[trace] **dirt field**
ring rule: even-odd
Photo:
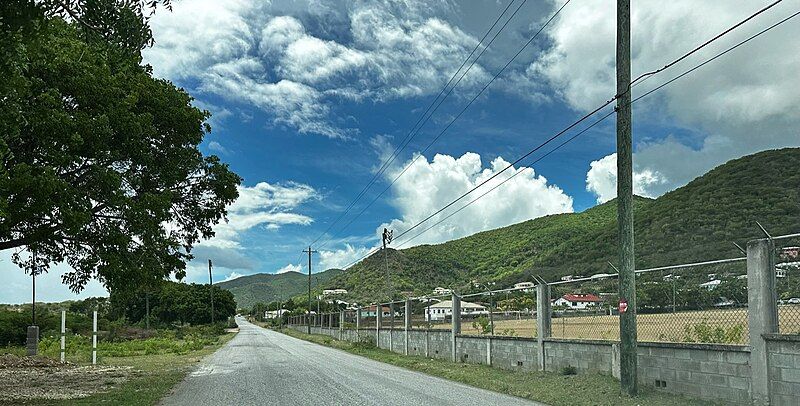
[[[104,366],[78,366],[71,364],[61,364],[56,360],[41,357],[31,358],[7,354],[0,357],[0,404],[13,404],[32,399],[50,399],[55,400],[74,399],[86,397],[92,394],[105,391],[124,382],[134,374],[130,367]]]
[[[686,342],[686,327],[691,328],[704,323],[713,328],[719,326],[728,331],[735,326],[740,325],[743,331],[738,340],[729,343],[747,344],[747,308],[737,309],[696,311],[659,314],[639,314],[637,320],[639,341]],[[552,322],[552,336],[558,338],[572,338],[614,340],[619,340],[619,316],[599,315],[597,316],[565,317],[553,317]],[[536,319],[524,319],[522,320],[507,320],[495,321],[495,335],[502,335],[504,331],[514,330],[514,335],[522,337],[536,337]],[[781,333],[800,333],[800,305],[779,306],[779,321]],[[461,333],[479,335],[479,331],[473,327],[471,321],[463,320]],[[439,324],[432,327],[436,329],[450,329],[450,324]]]

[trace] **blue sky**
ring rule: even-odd
[[[156,74],[184,88],[197,98],[197,105],[212,112],[212,132],[201,147],[206,154],[217,154],[244,178],[240,200],[230,208],[229,223],[217,226],[217,237],[196,247],[197,260],[189,264],[188,281],[205,281],[205,259],[215,260],[217,280],[260,272],[270,273],[305,269],[301,250],[330,226],[369,181],[511,0],[430,3],[417,1],[270,2],[187,0],[175,2],[173,12],[161,10],[151,19],[156,45],[144,54]],[[398,180],[385,195],[340,233],[336,233],[407,166],[552,14],[564,1],[516,1],[500,24],[520,5],[519,11],[436,112],[345,219],[318,241],[317,270],[345,265],[378,244],[378,231],[387,226],[400,233],[614,95],[614,11],[608,2],[573,0],[466,112]],[[799,89],[800,45],[796,42],[800,24],[791,21],[635,105],[635,187],[638,194],[655,197],[680,186],[724,161],[764,149],[798,145]],[[497,180],[519,171],[523,172],[463,212],[409,244],[435,243],[553,213],[580,211],[612,198],[615,190],[615,130],[613,117],[530,168],[523,162]],[[634,75],[658,68],[767,4],[763,1],[678,1],[635,3],[633,13],[632,68]],[[678,65],[634,88],[635,97],[799,9],[800,0],[786,1]],[[0,303],[27,300],[26,280],[16,271],[13,282],[0,290]],[[56,282],[63,265],[46,276],[45,300],[59,300],[73,296]],[[103,293],[102,287],[94,283],[81,296]],[[535,159],[561,141],[530,157]]]

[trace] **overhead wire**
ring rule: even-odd
[[[743,40],[690,69],[671,79],[637,97],[630,102],[631,104],[655,92],[730,52],[771,30],[800,15],[800,11],[798,11]],[[619,95],[617,95],[563,130],[510,164],[492,177],[477,185],[433,214],[418,222],[413,226],[396,237],[398,239],[442,211],[451,206],[473,191],[485,184],[490,180],[550,142],[562,134],[601,110],[619,97]],[[588,127],[549,152],[539,159],[543,158],[553,152],[600,122],[607,118],[615,112],[613,111],[595,122]],[[374,249],[365,255],[347,265],[344,270],[368,257],[378,250]],[[481,196],[484,196],[499,186],[497,185]],[[470,204],[479,199],[479,197],[468,203],[465,207]],[[705,41],[704,46],[708,45],[713,41]],[[422,232],[412,237],[412,239],[418,237]],[[674,66],[675,63],[669,63],[668,67]],[[714,36],[715,41],[722,36]],[[745,21],[749,21],[752,17],[748,17]],[[684,55],[677,59],[685,59]],[[742,26],[739,22],[735,27]],[[763,9],[755,14],[761,14]],[[505,183],[509,178],[500,183]],[[662,68],[658,73],[663,72]],[[691,52],[696,52],[697,48]],[[731,32],[726,30],[725,33]]]

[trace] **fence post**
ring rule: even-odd
[[[455,292],[452,295],[451,307],[451,315],[452,313],[451,322],[451,358],[453,362],[457,362],[457,350],[456,345],[457,335],[461,333],[460,306],[460,298]]]
[[[342,340],[343,336],[344,323],[345,317],[345,312],[344,310],[340,310],[339,319],[339,340]]]
[[[778,332],[777,301],[777,295],[775,287],[775,252],[774,245],[771,239],[750,240],[747,245],[748,307],[748,318],[751,353],[751,394],[753,405],[769,405],[770,401],[769,392],[768,362],[768,353],[763,334],[769,334]]]
[[[360,337],[361,337],[360,333],[361,323],[361,307],[357,307],[356,312],[356,331],[357,341],[361,341]]]
[[[380,347],[380,331],[382,327],[382,305],[380,304],[376,304],[375,308],[376,320],[376,345],[379,349]]]
[[[66,315],[65,317],[66,311],[62,309],[61,316],[61,325],[60,348],[60,359],[61,363],[65,363],[65,323]]]
[[[551,336],[551,314],[550,291],[549,285],[540,282],[537,286],[537,299],[536,303],[537,309],[537,350],[539,366],[539,371],[545,371],[545,345],[544,341]]]
[[[410,332],[409,331],[411,327],[412,323],[412,318],[411,320],[412,312],[412,302],[410,299],[406,299],[405,304],[405,312],[404,316],[405,322],[405,355],[409,355],[409,336]]]
[[[92,364],[94,365],[96,364],[97,346],[97,310],[93,311],[93,325],[92,348]]]

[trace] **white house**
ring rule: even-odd
[[[433,290],[434,295],[443,295],[452,294],[452,290],[447,288],[437,287]]]
[[[718,287],[721,282],[721,280],[717,279],[715,279],[701,284],[698,286],[705,288],[710,291]]]
[[[609,277],[613,276],[612,274],[602,273],[597,273],[599,274],[595,274],[590,277],[592,279],[599,280],[603,280],[608,278]]]
[[[572,275],[567,275],[562,277],[561,276],[561,281],[570,281],[574,279],[574,276]]]
[[[566,294],[553,302],[553,305],[558,306],[564,306],[571,309],[577,310],[586,309],[601,304],[603,300],[599,297],[593,294],[576,293],[574,294]]]
[[[285,309],[279,309],[281,310],[271,311],[265,311],[264,316],[265,319],[274,319],[279,318],[288,311]]]
[[[345,289],[326,289],[322,291],[323,296],[337,295],[341,295],[346,294],[349,292]]]
[[[361,317],[375,317],[377,313],[377,305],[372,305],[361,310]],[[389,317],[391,314],[391,310],[389,306],[381,306],[381,313],[382,317]]]
[[[519,282],[521,283],[517,283],[514,285],[514,289],[519,289],[524,291],[525,292],[530,292],[535,288],[535,284],[532,282]]]
[[[426,308],[426,321],[446,320],[445,318],[452,315],[452,301],[447,300],[430,306]],[[471,316],[488,314],[486,307],[478,304],[462,301],[461,304],[461,316]]]

